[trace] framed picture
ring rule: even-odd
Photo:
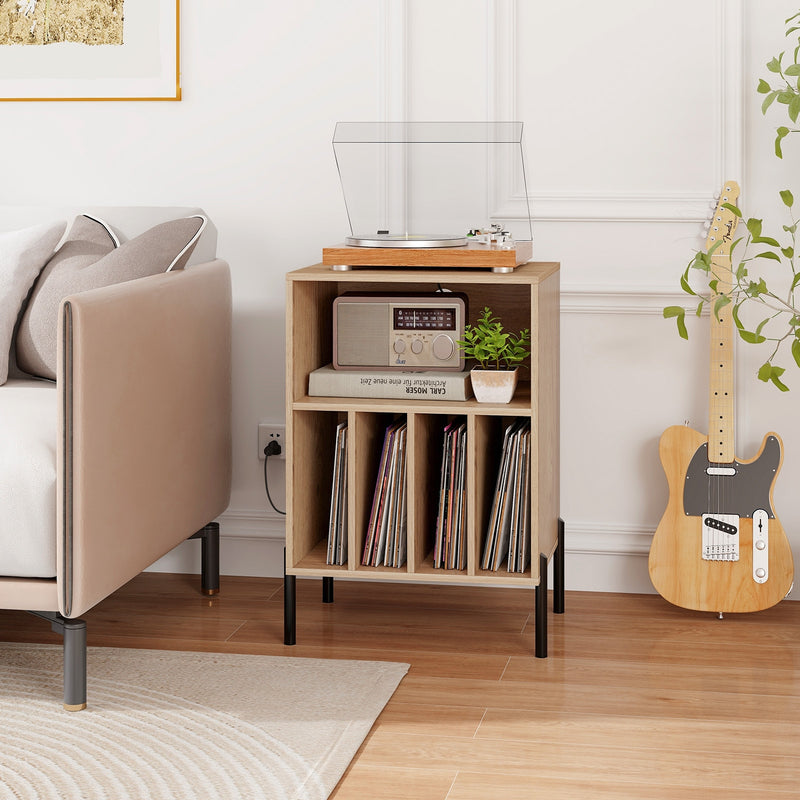
[[[180,0],[0,0],[0,101],[52,100],[180,100]]]

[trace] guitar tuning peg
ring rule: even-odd
[[[703,223],[703,227],[705,231],[708,231],[710,227],[710,222],[709,220],[705,220]]]

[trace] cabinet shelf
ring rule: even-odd
[[[529,263],[508,274],[463,270],[394,269],[336,272],[320,264],[287,274],[287,405],[286,416],[287,512],[286,581],[302,576],[344,579],[527,587],[537,591],[537,655],[541,655],[539,589],[546,588],[547,562],[555,553],[563,560],[563,525],[559,518],[559,269],[557,263]],[[432,292],[440,286],[467,295],[468,321],[474,323],[486,305],[491,307],[509,330],[531,329],[532,351],[513,401],[506,405],[483,404],[473,400],[459,401],[308,396],[308,375],[332,360],[332,301],[345,291]],[[482,570],[480,566],[502,452],[503,431],[515,418],[530,422],[531,431],[529,500],[530,534],[525,544],[531,557],[524,573],[508,572],[504,559],[497,571]],[[400,567],[361,565],[386,426],[396,417],[406,422],[406,562]],[[455,417],[466,424],[463,531],[467,562],[464,569],[435,568],[433,556],[445,425]],[[326,565],[336,430],[341,423],[348,423],[347,522],[342,534],[346,538],[348,558],[344,565]],[[287,643],[294,640],[293,588],[287,584]]]

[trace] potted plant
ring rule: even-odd
[[[471,370],[471,381],[474,394],[478,402],[495,403],[509,403],[513,396],[518,380],[519,367],[530,354],[531,337],[529,328],[523,329],[517,334],[505,332],[502,324],[489,307],[485,307],[476,324],[465,326],[464,338],[457,343],[466,358],[476,361],[478,365]]]
[[[738,207],[726,204],[722,206],[744,222],[746,233],[732,243],[730,253],[733,263],[733,284],[725,291],[721,291],[712,264],[712,252],[697,252],[687,266],[681,278],[681,289],[697,303],[696,314],[700,315],[704,307],[713,307],[712,313],[717,313],[725,305],[731,305],[733,321],[742,340],[749,344],[764,345],[771,351],[757,373],[760,380],[771,383],[783,392],[789,389],[782,379],[785,368],[775,363],[779,358],[800,367],[800,251],[797,240],[800,218],[795,215],[795,198],[788,188],[778,192],[788,214],[790,224],[782,226],[782,231],[769,235],[763,230],[762,219],[754,217],[746,219]],[[783,142],[790,134],[799,133],[800,99],[800,16],[799,12],[785,20],[792,46],[770,60],[765,67],[772,75],[770,80],[759,79],[757,93],[765,95],[761,111],[783,107],[792,126],[777,126],[774,145],[775,155],[783,159]],[[676,319],[680,336],[688,339],[685,321],[686,310],[678,305],[664,308],[664,317]],[[689,284],[692,276],[700,277],[701,286],[696,288]],[[782,274],[776,270],[776,264],[783,267]]]

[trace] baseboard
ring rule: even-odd
[[[645,594],[655,593],[648,572],[648,554],[655,526],[583,522],[567,522],[565,532],[565,588],[569,591],[586,591]],[[257,510],[229,510],[219,517],[221,538],[220,569],[222,575],[262,577],[282,577],[285,534],[284,518]],[[191,540],[183,543],[150,567],[148,571],[199,574],[199,541]],[[799,591],[788,599],[800,599]],[[551,573],[549,586],[553,586]]]

